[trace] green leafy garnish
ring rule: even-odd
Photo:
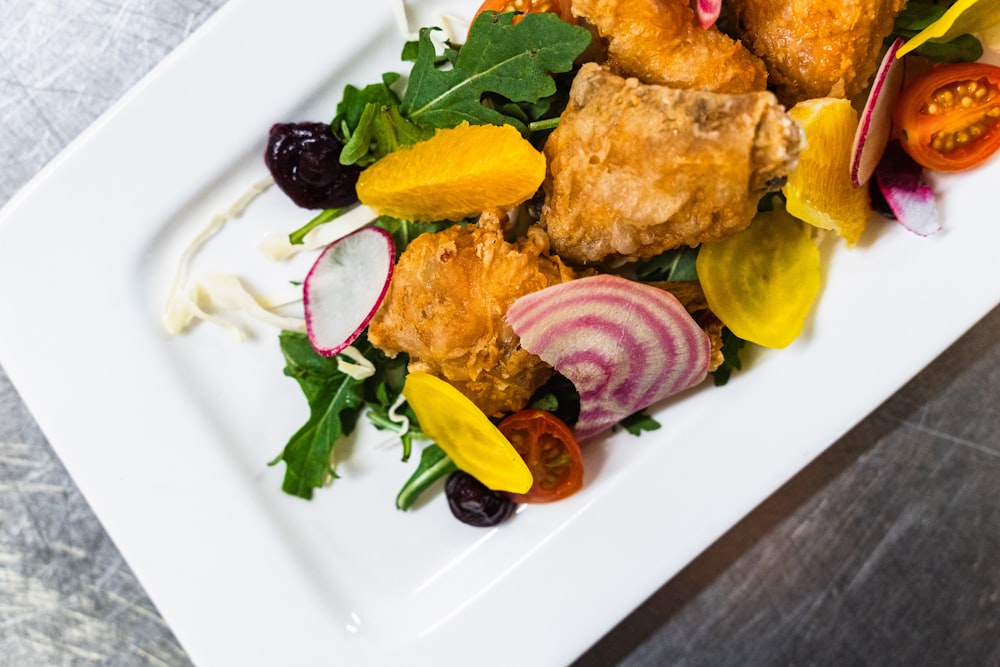
[[[283,331],[279,336],[279,343],[286,362],[284,373],[298,382],[309,404],[310,417],[290,439],[280,454],[269,465],[285,462],[286,468],[282,488],[285,493],[310,500],[314,489],[323,487],[337,477],[332,465],[333,448],[338,439],[352,432],[363,409],[368,406],[370,419],[378,428],[394,430],[399,434],[404,446],[403,459],[409,455],[411,440],[421,435],[415,416],[404,408],[402,413],[409,418],[410,428],[403,433],[398,421],[392,419],[389,412],[399,397],[407,363],[405,354],[391,360],[371,345],[363,334],[352,345],[375,366],[375,374],[360,381],[340,370],[338,357],[325,357],[316,353],[305,334]]]
[[[541,387],[536,391],[529,401],[529,407],[548,411],[553,413],[568,426],[573,427],[579,419],[580,405],[580,397],[578,391],[571,381],[561,374],[556,373]]]
[[[286,493],[309,500],[314,489],[323,487],[336,476],[331,461],[334,444],[341,436],[348,434],[353,430],[363,405],[362,382],[339,371],[337,358],[318,356],[304,334],[282,331],[278,339],[286,362],[284,373],[298,382],[308,401],[310,412],[309,419],[290,439],[281,453],[270,465],[285,461],[286,467],[282,488]]]
[[[423,233],[434,233],[456,224],[462,224],[449,221],[443,221],[431,223],[409,221],[389,216],[380,216],[373,225],[379,227],[390,233],[393,239],[397,259],[413,239]]]
[[[438,480],[459,469],[438,445],[432,444],[424,448],[421,454],[421,458],[417,469],[404,485],[396,499],[396,507],[401,510],[407,510],[415,503],[419,496]]]
[[[643,432],[656,430],[661,428],[661,424],[647,414],[643,409],[621,420],[617,425],[624,429],[629,433],[636,436],[640,436]]]
[[[313,229],[319,226],[335,219],[351,208],[349,207],[343,207],[344,208],[325,209],[311,219],[304,225],[289,234],[289,242],[296,245],[302,244],[306,235]]]
[[[639,279],[646,282],[663,281],[689,281],[698,279],[695,263],[698,252],[698,248],[683,246],[665,252],[651,258],[642,261],[636,265],[636,274]]]
[[[357,125],[341,152],[340,161],[344,165],[356,164],[360,166],[366,166],[403,146],[409,146],[433,136],[432,130],[415,125],[402,117],[397,106],[392,106],[369,103],[365,107]]]
[[[474,20],[466,43],[458,51],[449,45],[451,68],[440,68],[430,28],[421,28],[417,55],[400,109],[404,117],[421,126],[437,128],[453,127],[465,121],[474,124],[511,124],[525,134],[529,131],[523,117],[535,115],[524,110],[558,93],[552,74],[571,71],[575,59],[589,44],[591,36],[588,30],[565,22],[553,14],[542,13],[525,15],[519,23],[513,24],[514,13],[499,14],[483,12]],[[517,115],[498,109],[509,102],[519,106]]]
[[[890,41],[898,36],[908,40],[939,20],[954,2],[917,1],[912,0],[897,17],[891,35],[886,39]],[[926,42],[917,47],[913,52],[935,62],[949,63],[962,62],[974,62],[983,56],[983,46],[977,38],[969,34],[962,34],[947,42]]]
[[[727,327],[723,327],[722,332],[722,352],[724,360],[716,370],[712,373],[715,386],[722,386],[727,383],[733,370],[739,370],[743,367],[740,357],[740,352],[743,348],[746,342],[745,340],[740,338],[733,333]]]

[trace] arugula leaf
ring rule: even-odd
[[[434,233],[456,224],[462,224],[449,221],[442,221],[430,223],[409,221],[388,216],[380,216],[373,225],[379,227],[390,233],[394,242],[397,259],[410,242],[422,233]]]
[[[513,23],[514,13],[499,14],[483,12],[474,20],[466,43],[455,53],[448,54],[453,67],[440,69],[430,27],[420,29],[417,55],[400,108],[404,116],[418,125],[437,128],[453,127],[465,121],[475,124],[510,124],[527,134],[527,127],[523,120],[494,108],[495,104],[484,104],[484,98],[494,96],[510,102],[534,105],[558,91],[552,74],[571,71],[575,59],[589,44],[591,37],[589,30],[564,22],[552,13],[526,14],[518,24]]]
[[[653,431],[661,428],[661,424],[642,410],[641,410],[621,420],[617,425],[623,428],[632,435],[639,436],[645,431]]]
[[[422,451],[421,458],[417,469],[404,485],[397,496],[396,503],[397,508],[404,511],[412,507],[420,495],[430,487],[433,483],[458,469],[444,451],[437,444],[431,444]]]
[[[402,117],[397,106],[381,105],[369,102],[364,108],[353,133],[345,144],[340,156],[340,163],[346,165],[355,164],[366,166],[403,146],[408,146],[428,138],[434,133],[431,129],[419,127]]]
[[[398,106],[400,99],[391,88],[401,77],[399,73],[389,72],[382,75],[381,83],[370,84],[362,88],[347,84],[343,92],[341,101],[337,105],[336,114],[331,123],[332,130],[342,139],[347,139],[354,133],[358,126],[365,109],[368,105],[373,104],[378,107],[385,106]]]
[[[887,43],[898,36],[909,39],[931,25],[944,15],[953,2],[939,2],[911,1],[896,18],[892,32],[886,39]],[[983,49],[981,42],[974,35],[962,34],[947,42],[925,42],[912,51],[932,61],[941,63],[972,62],[982,57]]]
[[[408,461],[411,452],[413,439],[425,437],[420,429],[418,419],[407,403],[396,409],[396,415],[406,416],[410,426],[404,430],[399,421],[391,416],[390,412],[399,399],[404,382],[409,358],[404,352],[390,359],[380,350],[371,345],[365,332],[353,343],[375,367],[375,373],[364,381],[364,402],[369,409],[366,415],[371,423],[380,430],[392,431],[399,435],[402,445],[402,461]]]
[[[722,386],[727,383],[733,370],[739,370],[743,367],[739,354],[747,341],[738,337],[730,330],[726,327],[722,328],[722,351],[724,359],[723,363],[712,373],[715,386]]]
[[[571,381],[557,372],[541,387],[536,391],[529,401],[529,407],[546,410],[553,413],[570,428],[578,422],[580,408],[580,397],[578,391]]]
[[[303,243],[306,235],[313,229],[319,226],[335,219],[347,211],[351,207],[341,207],[343,208],[324,209],[302,226],[290,233],[289,238],[290,243],[299,245]]]
[[[335,475],[331,460],[334,445],[340,437],[352,432],[363,405],[362,382],[339,371],[336,358],[319,356],[314,350],[305,334],[283,331],[279,336],[279,341],[286,363],[284,373],[298,382],[308,401],[310,412],[310,418],[290,439],[279,456],[272,460],[269,465],[285,462],[286,468],[282,489],[291,495],[310,500],[314,489],[324,487]]]
[[[698,248],[683,246],[665,252],[638,263],[636,267],[636,275],[640,280],[649,282],[660,281],[685,281],[698,279],[695,263],[698,252]]]

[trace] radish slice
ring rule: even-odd
[[[896,53],[905,40],[898,37],[888,48],[878,68],[855,135],[851,155],[851,179],[854,186],[859,187],[867,183],[875,169],[888,142],[892,121],[892,111],[902,85],[904,70],[904,61],[895,57]]]
[[[574,432],[581,441],[596,436],[622,419],[668,396],[700,383],[707,375],[710,357],[710,339],[672,294],[658,288],[604,273],[552,286],[519,298],[508,308],[507,319],[520,338],[522,347],[552,366],[574,384],[580,395],[582,409]]]
[[[304,307],[308,337],[316,352],[324,356],[334,356],[351,344],[363,331],[385,297],[394,268],[395,249],[391,234],[379,228],[367,227],[350,234],[327,247],[319,256],[306,277],[304,289]]]
[[[696,0],[696,11],[701,28],[707,29],[714,25],[720,14],[721,10],[722,0]]]
[[[896,141],[888,145],[874,175],[874,181],[895,218],[900,224],[910,231],[921,236],[928,236],[940,230],[941,225],[934,192],[924,178],[923,168],[912,159]]]

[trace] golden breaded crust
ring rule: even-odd
[[[522,295],[571,279],[575,274],[557,259],[547,257],[548,242],[543,230],[535,227],[518,243],[505,242],[499,224],[488,228],[455,226],[437,233],[422,234],[411,242],[398,260],[387,296],[369,326],[369,341],[391,357],[403,351],[410,356],[409,371],[425,371],[449,381],[488,415],[495,416],[523,408],[533,393],[553,374],[549,366],[520,347],[519,339],[504,317],[509,306]]]
[[[553,252],[570,263],[583,265],[615,260],[649,257],[675,247],[721,239],[748,226],[761,196],[780,187],[796,163],[802,139],[801,132],[770,92],[729,95],[648,85],[618,76],[594,64],[586,64],[574,80],[567,109],[544,147],[549,169],[544,184],[546,198],[540,222],[548,232]]]
[[[764,90],[767,82],[767,73],[763,63],[742,45],[713,27],[706,30],[699,25],[695,14],[686,0],[573,0],[572,12],[596,30],[607,51],[606,65],[613,71],[623,76],[633,76],[646,83],[720,92],[738,93]]]
[[[735,21],[735,31],[749,49],[764,60],[770,74],[770,82],[783,103],[790,106],[805,99],[823,97],[852,98],[865,89],[877,66],[878,55],[885,37],[890,34],[895,19],[905,6],[907,0],[727,0],[727,7]]]

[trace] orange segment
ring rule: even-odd
[[[438,130],[430,139],[396,151],[379,160],[362,172],[357,183],[357,193],[361,202],[386,215],[416,221],[459,220],[495,208],[507,209],[524,202],[535,194],[545,176],[545,158],[513,126],[475,125],[464,123],[454,128]]]
[[[820,253],[804,224],[781,209],[758,213],[748,229],[721,241],[703,244],[696,259],[696,269],[710,309],[736,336],[765,347],[784,348],[798,337],[819,291],[821,283]]]
[[[858,115],[848,100],[832,98],[815,98],[798,103],[788,112],[792,119],[800,124],[806,137],[807,147],[800,155],[798,166],[789,177],[783,191],[787,199],[787,211],[796,217],[816,227],[833,230],[852,245],[858,240],[865,228],[869,212],[867,192],[864,188],[854,188],[850,176],[850,164],[853,139],[858,123]]]

